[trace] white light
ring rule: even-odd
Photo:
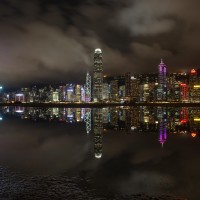
[[[135,130],[137,128],[133,126],[132,125],[131,130]]]
[[[102,153],[97,153],[95,154],[95,158],[101,159],[100,158],[102,157]]]
[[[98,49],[95,49],[95,53],[102,53],[101,49],[100,48],[96,48]]]
[[[1,87],[0,85],[0,89],[3,89],[2,85]]]
[[[0,121],[4,120],[2,119],[4,118],[0,117]]]
[[[17,97],[25,96],[23,94],[16,94]]]
[[[135,80],[137,79],[133,76],[131,76],[131,80]]]

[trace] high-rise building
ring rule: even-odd
[[[129,97],[131,92],[131,73],[129,72],[128,71],[125,75],[125,83],[126,93],[125,91],[126,95],[127,96]]]
[[[200,76],[197,71],[197,70],[192,69],[190,73],[189,74],[189,100],[192,102],[199,102],[200,96]]]
[[[23,93],[17,93],[19,94],[15,94],[15,101],[18,102],[25,102],[25,98]]]
[[[135,101],[139,101],[139,81],[136,77],[132,76],[131,77],[131,93],[130,91],[131,100]]]
[[[189,98],[188,93],[188,84],[182,83],[180,85],[180,99],[183,103],[183,101],[188,101],[188,96]]]
[[[114,101],[118,100],[119,96],[119,95],[118,80],[112,80],[110,83],[110,99]]]
[[[65,100],[66,102],[66,86],[64,85],[60,86],[59,87],[59,97],[60,101],[64,102]]]
[[[95,49],[94,57],[94,61],[93,76],[93,100],[94,102],[98,102],[102,100],[102,94],[103,78],[103,66],[102,57],[102,53],[101,49]]]
[[[54,91],[52,95],[52,101],[54,102],[58,102],[59,100],[59,92],[58,91]]]
[[[157,100],[166,101],[167,99],[167,70],[166,72],[167,67],[164,63],[162,59],[161,58],[161,62],[158,66],[158,87],[157,96]]]
[[[81,100],[81,85],[78,85],[78,83],[75,87],[75,101],[80,102]]]
[[[91,77],[89,73],[90,72],[87,72],[86,77],[85,93],[85,100],[86,102],[90,102],[91,100]]]
[[[66,97],[66,101],[71,101],[72,103],[75,99],[75,91],[74,86],[75,88],[74,84],[68,84],[67,86]]]
[[[103,89],[102,94],[103,92],[102,96],[103,100],[109,100],[109,84],[107,83],[103,83]]]

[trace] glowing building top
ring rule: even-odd
[[[96,50],[95,48],[94,56],[94,60],[93,77],[93,88],[92,86],[93,92],[93,101],[98,102],[102,100],[102,95],[103,79],[103,66],[102,57],[102,53],[101,49],[97,48]]]
[[[102,53],[101,49],[100,48],[96,48],[98,49],[95,49],[95,53]]]
[[[166,89],[167,85],[167,67],[164,63],[162,58],[161,61],[159,65],[158,66],[158,85],[159,83],[158,99],[156,100],[166,100],[167,98],[167,87]]]

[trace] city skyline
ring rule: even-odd
[[[199,50],[198,38],[200,21],[198,17],[198,9],[199,2],[195,0],[191,3],[187,0],[182,0],[162,2],[158,0],[145,1],[131,0],[125,2],[121,0],[117,1],[113,0],[109,1],[92,1],[88,0],[78,1],[41,1],[24,1],[19,4],[13,0],[5,0],[1,2],[0,13],[0,29],[3,30],[0,34],[0,82],[9,87],[19,87],[23,85],[29,85],[33,83],[48,83],[61,82],[84,81],[84,74],[93,67],[93,49],[100,48],[104,51],[104,70],[106,74],[119,74],[129,71],[135,73],[156,72],[155,66],[160,58],[164,59],[168,67],[169,72],[187,71],[191,68],[197,69],[200,63],[198,54]],[[110,10],[113,11],[111,15]]]

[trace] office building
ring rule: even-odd
[[[93,101],[96,102],[100,102],[102,99],[102,94],[103,78],[103,66],[102,57],[102,53],[101,49],[95,49],[94,57],[94,61],[93,76]]]

